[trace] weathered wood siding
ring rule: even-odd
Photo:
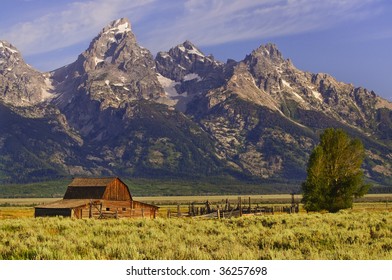
[[[118,178],[75,178],[68,187],[63,199],[52,203],[42,207],[36,207],[35,216],[63,216],[77,218],[105,218],[110,217],[114,218],[131,217],[137,217],[156,218],[158,207],[141,202],[133,201],[132,197],[127,185]]]
[[[103,196],[103,199],[107,200],[124,201],[128,201],[132,200],[132,198],[128,188],[122,181],[117,178],[111,182],[107,185],[106,190]]]
[[[80,219],[97,218],[95,219],[104,218],[156,218],[158,209],[158,207],[140,202],[132,201],[113,201],[101,200],[100,202],[96,202],[86,205],[82,205],[77,207],[67,208],[35,208],[35,217],[56,216],[72,217],[75,218]]]
[[[135,201],[102,201],[102,208],[104,213],[112,214],[116,213],[118,218],[125,217],[135,218],[139,217],[152,218],[156,218],[158,209],[158,207],[151,205]]]

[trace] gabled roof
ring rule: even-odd
[[[63,208],[67,209],[68,208],[75,208],[88,205],[89,203],[93,203],[97,201],[95,201],[90,199],[62,199],[64,200],[59,200],[45,205],[41,205],[34,207],[36,208],[43,209],[49,209],[54,208],[58,209]]]
[[[69,185],[69,187],[105,187],[114,180],[117,178],[115,177],[108,177],[106,178],[74,178],[73,180]]]
[[[117,177],[108,177],[104,178],[74,178],[72,182],[68,186],[67,190],[63,198],[66,199],[99,199],[118,200],[122,201],[132,199],[128,186],[122,181]],[[118,182],[121,184],[120,188],[116,187]]]

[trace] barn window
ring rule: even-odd
[[[126,208],[122,208],[123,212],[124,211],[128,210]]]
[[[107,206],[106,211],[110,211],[110,207],[109,209]]]

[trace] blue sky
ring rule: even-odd
[[[112,20],[126,16],[131,21],[132,29],[141,45],[149,49],[154,55],[159,51],[165,51],[187,39],[191,41],[207,54],[213,54],[218,60],[225,61],[229,58],[240,60],[262,44],[270,42],[275,43],[286,58],[290,58],[297,68],[315,73],[322,72],[331,74],[341,81],[373,90],[381,96],[392,102],[392,1],[385,0],[216,0],[70,0],[2,0],[0,14],[0,40],[5,40],[11,43],[21,51],[27,63],[39,70],[48,71],[75,61],[78,55],[87,48],[91,40]]]

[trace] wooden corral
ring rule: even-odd
[[[52,216],[62,216],[78,218],[120,218],[125,217],[132,218],[137,217],[156,218],[158,207],[150,204],[134,201],[127,185],[118,178],[114,177],[108,178],[75,178],[68,187],[63,199],[49,204],[35,207],[35,217]]]
[[[294,195],[292,193],[292,201],[291,205],[279,205],[261,206],[257,203],[258,204],[251,203],[251,196],[246,200],[244,200],[239,196],[237,202],[233,203],[226,199],[225,203],[216,203],[215,205],[211,203],[207,200],[205,203],[201,204],[189,203],[187,212],[180,212],[181,207],[178,203],[177,207],[177,211],[173,211],[169,207],[167,214],[167,218],[176,217],[194,217],[217,218],[223,218],[240,217],[244,215],[274,215],[274,213],[287,213],[291,214],[299,212],[299,204],[295,202]]]

